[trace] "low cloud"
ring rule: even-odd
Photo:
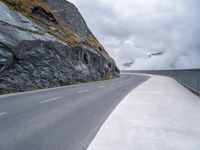
[[[116,61],[119,67],[122,69],[122,64],[134,60],[134,63],[131,69],[169,69],[196,68],[200,68],[200,2],[196,0],[150,0],[109,0],[105,1],[97,0],[69,0],[77,6],[84,17],[88,25],[94,34],[105,47],[110,54]],[[164,52],[163,55],[155,56],[150,58],[146,55],[153,52]]]

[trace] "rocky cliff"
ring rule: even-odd
[[[0,94],[46,88],[61,86],[83,82],[95,81],[117,77],[119,76],[119,71],[115,64],[114,60],[111,58],[102,46],[97,40],[88,28],[84,20],[77,9],[74,5],[64,0],[1,0],[0,3]]]

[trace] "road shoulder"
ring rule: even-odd
[[[151,79],[141,85],[129,93],[115,109],[105,122],[88,148],[88,150],[136,150],[169,150],[199,150],[200,144],[200,130],[199,126],[200,122],[200,98],[192,93],[172,78],[161,76],[151,75]]]

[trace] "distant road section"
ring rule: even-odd
[[[151,79],[138,87],[128,94],[112,113],[105,122],[89,147],[88,150],[200,150],[200,98],[181,85],[175,80],[169,77],[161,76],[151,75]]]
[[[137,70],[123,71],[121,72],[136,73],[143,73],[159,75],[167,76],[171,77],[175,79],[183,85],[194,93],[200,96],[200,69],[186,69],[182,70]]]
[[[103,81],[89,84],[85,84],[40,91],[0,96],[0,150],[85,150],[88,146],[105,120],[118,104],[129,92],[148,79],[150,77],[139,75],[123,75],[119,78],[107,81]]]

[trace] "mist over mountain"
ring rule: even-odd
[[[150,0],[109,0],[105,1],[97,0],[69,0],[76,4],[86,19],[90,28],[104,45],[111,55],[117,62],[122,70],[124,63],[128,63],[134,60],[134,64],[129,69],[174,69],[199,68],[200,66],[200,25],[200,1],[194,0]],[[148,58],[147,55],[153,52],[164,52],[163,55]],[[94,17],[89,17],[92,13]]]

